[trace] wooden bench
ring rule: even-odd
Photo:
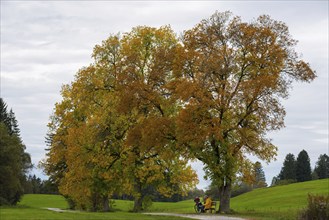
[[[204,211],[206,211],[207,213],[209,210],[211,214],[214,210],[214,213],[216,213],[216,204],[217,204],[214,200],[211,204],[211,208]]]

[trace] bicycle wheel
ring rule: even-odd
[[[201,213],[201,208],[197,205],[199,204],[195,204],[194,207],[195,212],[197,213]]]

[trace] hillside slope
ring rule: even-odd
[[[296,216],[298,211],[306,207],[307,203],[307,198],[308,194],[329,194],[329,179],[322,179],[324,180],[306,181],[308,182],[296,183],[282,186],[278,186],[266,188],[257,189],[239,196],[231,199],[231,207],[232,209],[241,213],[267,213],[271,215],[275,213],[287,213],[291,216]]]

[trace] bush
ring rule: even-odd
[[[313,195],[309,194],[308,197],[308,205],[305,210],[303,210],[300,214],[299,219],[302,220],[325,220],[329,219],[329,194],[327,195]]]

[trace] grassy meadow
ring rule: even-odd
[[[325,179],[321,180],[318,180],[273,187],[257,189],[239,196],[231,199],[231,208],[240,214],[247,216],[258,216],[262,219],[296,219],[298,212],[307,206],[307,197],[309,193],[314,194],[319,194],[323,195],[325,194],[329,195],[329,179]]]
[[[128,220],[132,219],[137,220],[183,220],[188,218],[183,218],[168,216],[154,216],[146,215],[139,213],[133,213],[129,212],[129,209],[132,208],[133,203],[130,201],[120,201],[122,200],[115,201],[115,207],[116,211],[107,213],[97,212],[82,212],[78,211],[58,212],[47,210],[47,208],[52,208],[67,209],[68,205],[63,197],[58,195],[48,195],[32,194],[28,194],[23,197],[21,202],[15,207],[0,207],[0,219],[3,220],[109,220],[107,219],[116,220]]]
[[[247,219],[263,219],[267,220],[284,219],[296,219],[297,213],[307,205],[307,197],[308,193],[317,194],[329,194],[329,179],[324,180],[319,180],[274,187],[258,189],[252,191],[231,199],[231,207],[236,213],[235,215],[241,216]],[[138,213],[132,213],[128,211],[134,206],[132,201],[115,200],[114,206],[115,212],[108,213],[74,212],[56,212],[47,210],[46,208],[52,208],[67,209],[68,207],[64,198],[57,195],[47,195],[29,194],[24,196],[22,200],[17,207],[0,207],[0,220],[43,220],[58,219],[60,220],[77,219],[85,220],[83,219],[103,220],[107,219],[116,220],[126,220],[130,219],[139,220],[143,219],[148,220],[154,219],[165,220],[181,220],[185,218],[162,216],[150,216]],[[191,213],[194,213],[193,206],[194,204],[192,200],[187,200],[175,203],[163,202],[154,202],[149,212]]]

